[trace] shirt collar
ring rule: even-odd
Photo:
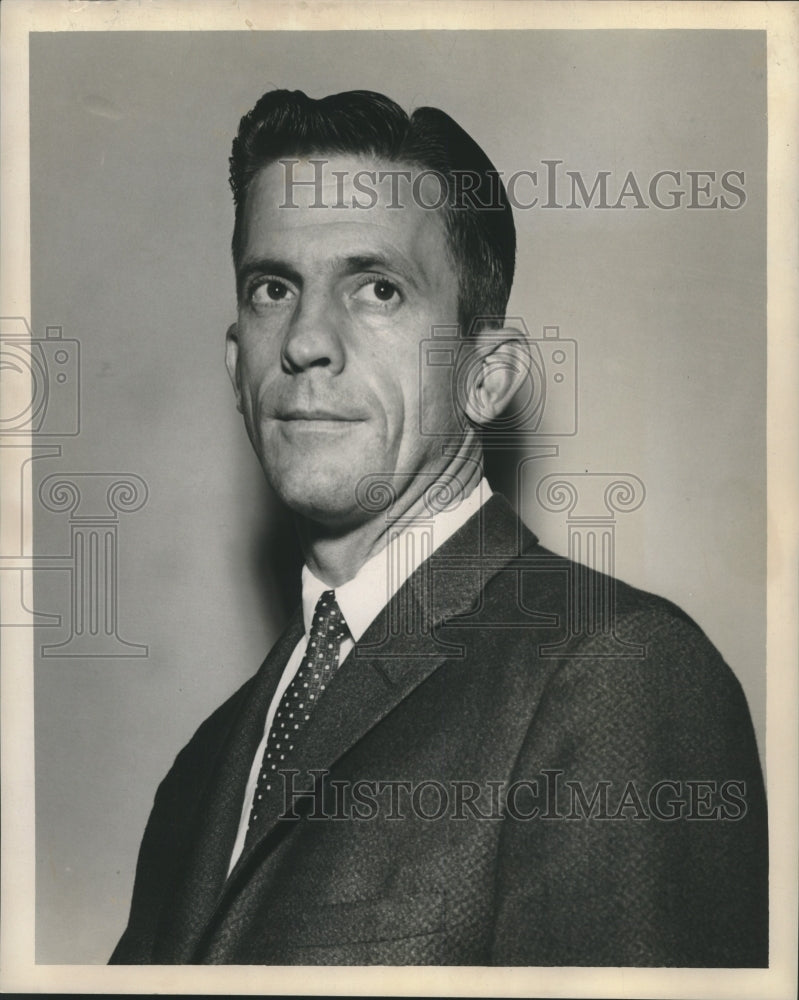
[[[455,505],[425,519],[417,518],[412,523],[393,525],[388,534],[387,544],[366,562],[352,579],[335,588],[336,600],[349,628],[353,640],[357,642],[377,615],[418,567],[424,561],[475,514],[493,493],[484,476],[471,493]],[[302,572],[302,602],[305,633],[309,633],[316,604],[321,594],[330,588],[315,576],[306,565]]]

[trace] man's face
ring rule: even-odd
[[[439,437],[430,435],[430,429],[456,435],[462,426],[453,409],[450,370],[443,368],[425,371],[425,432],[419,427],[420,342],[430,337],[433,326],[458,322],[458,279],[450,257],[441,212],[427,210],[405,197],[402,208],[389,208],[391,193],[387,188],[373,208],[333,207],[337,203],[351,206],[351,180],[358,171],[386,167],[359,158],[331,157],[325,173],[324,207],[311,207],[317,195],[313,187],[294,187],[287,208],[285,167],[278,162],[263,168],[250,184],[246,199],[237,266],[239,301],[236,334],[228,342],[228,365],[251,440],[273,489],[295,513],[333,527],[353,525],[372,517],[356,502],[356,488],[364,476],[385,473],[397,495],[411,500],[430,484],[430,476],[413,479],[419,472],[440,472],[446,465]],[[294,167],[294,181],[313,175],[304,161]],[[346,172],[343,193],[333,172]]]

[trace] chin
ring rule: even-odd
[[[289,475],[280,476],[266,471],[267,479],[282,503],[298,517],[334,528],[351,526],[368,519],[369,515],[356,501],[357,478],[342,480],[319,479],[312,473],[302,474],[302,470],[296,469]]]

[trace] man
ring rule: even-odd
[[[357,91],[315,101],[296,91],[267,93],[242,121],[231,159],[238,319],[227,335],[227,365],[248,433],[271,486],[294,515],[305,559],[302,604],[256,675],[204,722],[161,784],[143,840],[128,926],[111,959],[117,963],[579,965],[755,966],[767,964],[767,851],[764,792],[750,718],[739,684],[696,624],[670,603],[611,581],[545,551],[483,478],[480,431],[503,414],[525,375],[525,339],[503,321],[516,256],[513,218],[498,174],[473,140],[441,110],[420,108],[410,117],[381,95]],[[592,629],[575,612],[608,594],[611,627]],[[437,332],[460,329],[456,350],[429,353]]]

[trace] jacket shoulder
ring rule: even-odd
[[[211,770],[213,764],[242,708],[246,703],[254,683],[254,678],[250,677],[201,723],[189,740],[178,753],[169,771],[161,783],[163,786],[176,780],[180,782],[185,791],[190,791],[190,785],[196,795],[196,786],[202,783]]]
[[[667,598],[629,584],[616,577],[552,552],[534,540],[520,558],[522,571],[540,565],[537,579],[536,596],[542,607],[551,606],[553,610],[569,611],[573,619],[586,626],[578,631],[578,639],[598,646],[598,634],[613,631],[632,637],[653,634],[672,627],[678,632],[704,638],[708,644],[712,645],[699,624],[681,607]]]

